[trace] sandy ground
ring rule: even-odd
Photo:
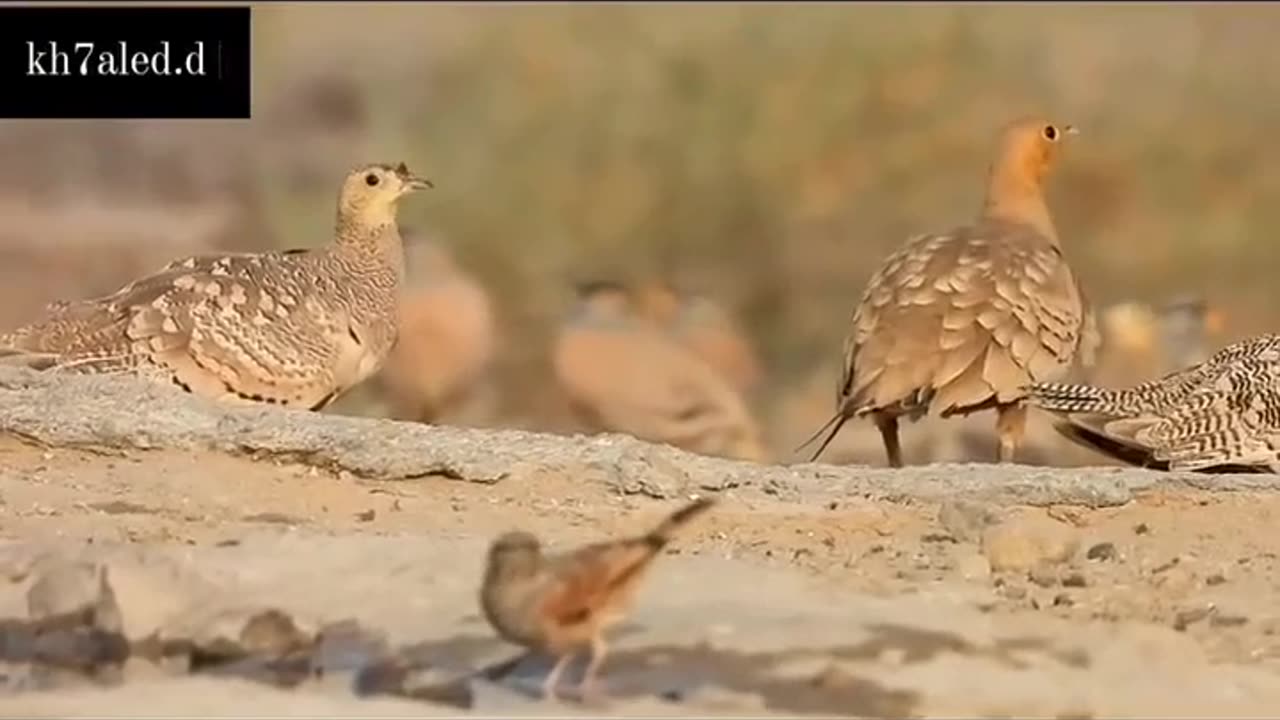
[[[276,606],[310,627],[351,617],[426,658],[436,676],[460,678],[518,653],[495,637],[478,613],[476,597],[485,544],[498,532],[517,527],[535,531],[554,547],[641,531],[692,494],[717,494],[723,502],[681,536],[648,579],[630,623],[617,630],[606,674],[608,712],[637,715],[845,714],[863,716],[1269,716],[1280,703],[1280,606],[1277,584],[1277,486],[1270,476],[1183,477],[1109,468],[1061,470],[973,465],[908,468],[757,467],[697,457],[622,438],[575,438],[443,429],[270,410],[227,411],[161,390],[91,379],[46,379],[0,372],[0,567],[0,614],[23,618],[36,560],[50,556],[88,559],[109,565],[128,636],[135,639],[213,606]],[[546,662],[535,657],[501,680],[467,679],[468,699],[462,705],[383,697],[357,698],[347,677],[282,689],[241,679],[168,673],[131,660],[121,681],[11,692],[0,701],[5,716],[148,715],[574,714],[592,709],[539,702],[531,696]]]

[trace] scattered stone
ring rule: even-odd
[[[953,500],[942,503],[938,513],[938,521],[950,537],[959,542],[978,542],[986,528],[999,522],[999,514],[988,504],[964,500]]]
[[[252,606],[216,606],[199,608],[176,619],[158,632],[157,637],[166,654],[189,654],[193,669],[227,663],[254,655],[282,656],[294,651],[313,645],[315,636],[299,627],[294,617],[278,609]]]
[[[316,672],[321,675],[339,672],[351,672],[383,660],[390,656],[390,650],[385,633],[370,630],[362,626],[355,619],[347,619],[324,625],[318,634],[316,646],[312,660],[312,665]]]
[[[1084,575],[1078,572],[1072,572],[1063,577],[1061,582],[1064,587],[1082,588],[1087,586],[1087,581]]]
[[[1058,593],[1053,600],[1053,606],[1058,607],[1069,607],[1075,604],[1070,595],[1066,593]]]
[[[985,556],[977,552],[971,552],[960,555],[955,561],[955,568],[963,579],[973,581],[984,581],[989,580],[991,573],[991,565]]]
[[[38,687],[60,687],[84,677],[115,677],[129,656],[129,643],[123,635],[120,611],[104,564],[66,561],[54,558],[42,568],[26,594],[29,620],[0,619],[0,660],[29,665],[25,677]]]
[[[1054,519],[1076,527],[1081,527],[1089,523],[1086,509],[1075,506],[1053,505],[1046,509],[1048,516]]]
[[[1005,597],[1012,600],[1021,600],[1027,596],[1027,590],[1024,586],[1007,584],[1001,587],[1000,594]]]
[[[428,665],[413,663],[401,657],[395,657],[366,666],[358,672],[355,682],[356,693],[361,696],[387,695],[439,703],[462,709],[470,709],[474,703],[474,695],[468,677],[443,678],[439,670]]]
[[[118,500],[102,502],[90,503],[87,507],[104,513],[113,515],[122,514],[156,514],[156,509],[136,503]]]
[[[354,515],[359,522],[372,522],[376,517],[376,510],[371,508]]]
[[[1133,532],[1138,535],[1144,535],[1150,533],[1150,528],[1145,522],[1137,524],[1133,529]]]
[[[1073,529],[1040,513],[1027,513],[987,529],[982,535],[982,549],[989,561],[993,572],[1011,571],[1016,572],[1027,572],[1041,563],[1058,564],[1070,559],[1078,547],[1078,540]]]
[[[1176,613],[1173,626],[1175,630],[1180,632],[1185,631],[1188,626],[1204,620],[1216,611],[1215,605],[1209,604],[1204,606],[1182,610]]]
[[[86,613],[91,627],[109,633],[120,633],[123,629],[123,621],[116,597],[108,578],[108,569],[106,565],[83,562],[56,562],[32,584],[27,593],[28,615],[33,620],[43,620],[59,616],[67,616]]]
[[[1199,576],[1194,565],[1194,558],[1175,556],[1168,561],[1154,568],[1150,572],[1149,581],[1153,587],[1158,588],[1167,597],[1173,598],[1184,596],[1199,585]]]
[[[1241,615],[1230,615],[1218,613],[1214,613],[1210,618],[1210,625],[1214,627],[1237,627],[1249,623],[1249,617]]]
[[[1101,561],[1108,561],[1115,560],[1118,554],[1115,545],[1110,542],[1102,542],[1094,545],[1089,548],[1086,554],[1086,558],[1090,560]]]
[[[1058,576],[1054,567],[1048,563],[1042,562],[1030,570],[1029,579],[1037,585],[1043,588],[1048,588],[1058,584]]]
[[[242,521],[247,522],[255,522],[290,525],[301,525],[307,522],[300,518],[282,513],[272,512],[263,512],[246,515],[242,517]]]
[[[1205,578],[1206,585],[1213,586],[1221,585],[1226,582],[1225,576],[1221,573],[1214,573]]]

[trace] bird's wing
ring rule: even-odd
[[[542,616],[558,626],[586,625],[625,608],[636,585],[656,553],[652,545],[638,539],[588,545],[566,555],[549,559],[549,568],[555,579],[548,587],[541,604]]]
[[[325,395],[320,390],[336,345],[316,338],[326,330],[336,337],[343,331],[335,318],[334,327],[312,333],[318,320],[328,316],[312,296],[311,278],[295,265],[301,252],[198,256],[177,261],[102,298],[57,304],[38,322],[13,334],[14,345],[23,349],[62,354],[61,366],[96,372],[145,365],[166,369],[178,385],[207,396],[235,396],[250,400],[310,406]]]
[[[1052,378],[1070,366],[1091,323],[1075,279],[1057,247],[1029,227],[1011,223],[985,222],[939,235],[918,235],[889,257],[872,277],[851,321],[851,330],[845,342],[841,398],[860,412],[876,408],[933,406],[944,414],[994,400],[1006,402],[1019,398],[1029,380]]]

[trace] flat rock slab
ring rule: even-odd
[[[935,501],[964,498],[1000,504],[1114,506],[1129,502],[1136,493],[1160,488],[1241,491],[1280,489],[1280,477],[1269,475],[1212,475],[1153,472],[1121,468],[1049,468],[969,464],[920,466],[898,470],[813,464],[778,466],[720,460],[615,435],[565,437],[539,433],[452,428],[261,407],[226,407],[162,386],[125,377],[54,374],[0,366],[0,431],[53,447],[163,448],[215,450],[283,459],[350,472],[365,478],[397,480],[437,476],[480,483],[527,480],[548,472],[577,474],[583,482],[604,483],[623,493],[666,498],[703,490],[735,488],[782,498],[815,503],[854,496],[889,500],[912,498]]]

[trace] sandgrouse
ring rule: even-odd
[[[408,277],[401,306],[399,338],[378,377],[377,383],[392,407],[392,414],[398,419],[430,423],[453,416],[474,397],[492,364],[497,348],[497,332],[492,304],[484,287],[458,264],[448,247],[433,239],[405,234]]]
[[[553,368],[559,384],[579,418],[596,429],[629,434],[647,441],[665,443],[697,453],[763,462],[765,453],[760,430],[740,394],[712,368],[665,333],[639,317],[629,289],[610,283],[589,283],[579,287],[579,300],[561,327],[553,349]]]
[[[403,251],[396,220],[396,202],[407,193],[432,185],[401,165],[369,165],[349,173],[340,189],[334,241],[318,249],[196,256],[177,261],[102,298],[52,303],[41,320],[0,337],[0,355],[34,366],[78,372],[128,372],[175,384],[192,393],[214,399],[319,409],[378,370],[396,339],[399,292],[403,277]]]
[[[1055,427],[1066,437],[1122,461],[1159,469],[1199,471],[1246,470],[1280,472],[1280,335],[1264,335],[1228,345],[1199,363],[1152,381],[1124,389],[1110,389],[1081,384],[1037,383],[1028,386],[1029,402],[1060,417]]]
[[[1222,310],[1209,304],[1204,298],[1183,294],[1158,305],[1132,300],[1114,303],[1098,311],[1102,342],[1097,364],[1089,375],[1089,384],[1114,387],[1130,385],[1146,381],[1207,360],[1211,336],[1220,334],[1224,328],[1225,316]]]
[[[853,315],[845,344],[836,413],[805,445],[830,430],[813,456],[815,461],[849,418],[870,415],[880,431],[890,466],[901,467],[898,418],[918,419],[928,412],[948,416],[992,408],[997,411],[998,459],[1011,462],[1023,434],[1026,418],[1024,386],[1032,381],[1060,379],[1078,358],[1090,365],[1099,340],[1094,316],[1064,256],[1041,189],[1064,139],[1077,130],[1040,119],[1021,119],[1007,126],[1000,135],[981,210],[975,222],[943,233],[917,235],[889,256],[872,276]]]
[[[706,296],[682,292],[668,283],[655,281],[643,285],[639,290],[641,313],[664,330],[723,376],[741,393],[751,393],[759,386],[764,374],[757,352],[746,335],[727,310]]]
[[[501,637],[518,644],[552,654],[559,658],[543,683],[544,697],[555,698],[559,677],[576,653],[587,649],[592,657],[580,683],[585,695],[591,692],[607,651],[604,632],[623,618],[630,606],[638,586],[653,561],[680,528],[712,507],[714,501],[704,497],[681,507],[651,531],[640,537],[590,544],[562,554],[546,555],[537,537],[525,531],[510,531],[495,539],[489,549],[479,600],[485,617]]]

